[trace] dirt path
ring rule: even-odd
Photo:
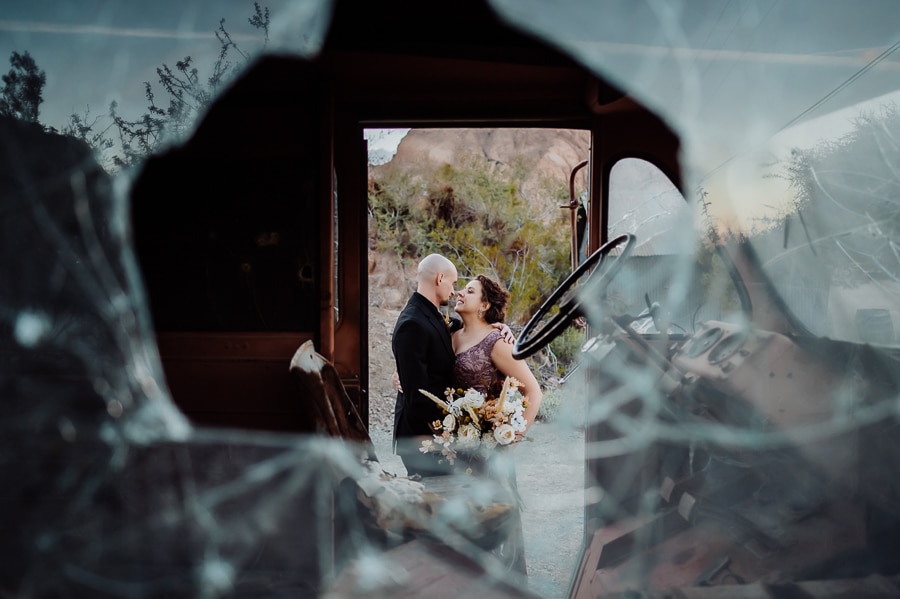
[[[539,422],[531,428],[531,440],[516,449],[516,467],[518,488],[524,501],[523,524],[529,573],[529,587],[538,594],[549,599],[565,598],[579,557],[583,534],[584,432],[569,424]],[[377,453],[384,469],[405,476],[405,470],[399,458],[391,453],[390,445],[394,399],[395,395],[390,380],[394,367],[389,338],[400,309],[372,307],[369,313],[369,341],[370,429]],[[575,401],[567,411],[574,416],[569,421],[579,422]]]
[[[583,532],[583,476],[584,444],[582,432],[539,422],[533,428],[533,440],[518,448],[516,468],[518,488],[524,502],[523,525],[529,574],[529,588],[547,599],[560,599],[565,598],[578,561]],[[385,470],[400,475],[406,475],[400,459],[390,451],[390,430],[373,430],[373,439],[380,462]]]

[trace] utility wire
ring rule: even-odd
[[[868,71],[886,58],[900,47],[900,41],[898,41],[884,51],[878,56],[868,63],[833,90],[796,116],[783,126],[780,130],[786,129],[823,104],[836,95],[851,84]]]
[[[860,77],[900,48],[900,41],[897,41],[865,65],[830,92],[818,100],[789,121],[778,130],[780,132],[794,124],[810,113],[814,111],[854,82]],[[700,180],[704,180],[734,160],[737,155],[733,155],[706,173]]]

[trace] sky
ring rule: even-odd
[[[247,21],[254,13],[253,1],[243,0],[193,0],[189,1],[157,0],[151,4],[108,0],[81,0],[66,2],[55,0],[30,0],[26,2],[0,2],[0,73],[9,71],[9,58],[12,52],[29,53],[47,77],[40,119],[44,124],[59,128],[67,122],[71,114],[106,115],[111,101],[118,101],[123,117],[133,118],[143,114],[147,105],[144,95],[144,82],[150,82],[156,91],[157,104],[163,103],[164,95],[158,83],[156,68],[164,63],[174,68],[175,62],[190,55],[204,78],[220,50],[214,34],[221,19],[225,19],[224,26],[241,49],[253,53],[263,48],[263,35]],[[260,3],[270,8],[273,18],[289,4],[289,0],[277,0]]]
[[[828,99],[813,116],[823,115],[778,136],[802,147],[841,133],[849,118],[841,109],[859,99],[900,88],[900,51],[874,66],[878,54],[900,39],[900,24],[884,16],[892,13],[891,4],[880,1],[858,4],[827,3],[834,11],[814,11],[810,3],[767,0],[757,5],[739,3],[713,4],[672,2],[686,11],[669,21],[644,10],[653,3],[610,3],[602,10],[616,18],[599,19],[601,9],[588,2],[573,2],[573,10],[546,15],[540,20],[528,19],[528,10],[546,8],[546,0],[495,1],[507,10],[506,16],[539,34],[553,36],[584,62],[615,81],[620,78],[683,136],[686,168],[693,168],[698,179],[727,160],[729,195],[749,207],[763,204],[749,195],[772,192],[769,180],[760,179],[755,167],[733,160],[736,146],[764,154],[770,149],[758,146],[777,128],[819,100]],[[221,20],[241,49],[252,54],[263,48],[262,35],[247,22],[254,11],[252,0],[158,0],[151,4],[113,0],[33,0],[0,2],[0,73],[6,73],[11,52],[30,53],[47,77],[40,119],[46,125],[62,129],[72,114],[106,119],[111,101],[117,102],[119,115],[131,120],[146,112],[145,82],[152,84],[158,105],[168,101],[158,82],[156,68],[192,56],[202,78],[207,76],[220,48],[214,34]],[[271,10],[273,30],[282,27],[281,37],[274,30],[269,50],[298,36],[331,4],[326,0],[270,0],[260,3]],[[370,150],[393,154],[402,132],[370,134]]]
[[[247,21],[254,13],[253,1],[243,0],[193,0],[189,2],[166,0],[156,1],[148,12],[147,5],[106,0],[79,0],[75,2],[32,0],[28,2],[0,2],[0,72],[7,73],[12,52],[29,53],[47,76],[39,117],[43,124],[61,129],[68,123],[72,114],[89,118],[100,117],[100,123],[108,122],[109,103],[116,101],[119,114],[129,120],[146,113],[145,81],[153,86],[157,105],[165,105],[166,96],[158,82],[156,69],[164,63],[174,69],[176,62],[190,55],[202,78],[208,74],[218,55],[220,44],[214,34],[221,19],[225,19],[224,27],[242,51],[256,53],[265,45],[262,33]],[[370,151],[385,159],[392,157],[407,129],[369,130]],[[287,0],[269,0],[259,4],[270,9],[274,39],[287,10],[303,4]],[[232,59],[239,62],[240,56],[232,50]]]
[[[765,176],[764,164],[793,143],[803,148],[847,132],[847,114],[853,115],[859,102],[896,93],[900,88],[900,5],[892,0],[849,2],[842,0],[763,0],[742,2],[709,0],[634,1],[630,0],[569,0],[564,6],[545,0],[492,0],[507,21],[548,40],[627,92],[671,126],[681,141],[680,165],[690,194],[701,184],[727,209],[744,220],[761,216],[760,210],[780,199],[784,189],[772,189],[775,181]],[[552,3],[561,7],[556,11],[547,10]],[[784,130],[792,122],[802,126]],[[778,136],[777,148],[769,141]]]
[[[380,163],[391,159],[396,152],[400,142],[408,132],[409,128],[397,128],[393,129],[366,129],[364,133],[365,138],[368,142],[368,149],[370,157],[370,162]]]

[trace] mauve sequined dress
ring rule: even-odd
[[[472,388],[486,394],[489,390],[497,391],[497,385],[504,378],[491,361],[491,352],[494,346],[502,337],[501,332],[495,328],[483,340],[457,355],[454,368],[454,385],[464,390]],[[527,568],[524,549],[524,537],[521,518],[521,498],[518,493],[514,465],[512,461],[486,468],[500,482],[506,486],[514,498],[516,505],[510,524],[509,535],[500,546],[493,551],[509,569],[517,571],[527,576]],[[479,470],[475,462],[469,463]]]
[[[464,351],[457,354],[454,369],[454,385],[464,390],[473,388],[485,394],[494,387],[502,380],[502,375],[496,368],[491,359],[491,352],[495,343],[502,338],[501,331],[494,329],[482,341]]]

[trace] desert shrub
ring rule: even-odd
[[[502,282],[511,293],[507,321],[515,331],[521,327],[570,271],[570,229],[568,212],[558,209],[564,198],[568,199],[568,181],[544,179],[539,188],[541,197],[534,201],[525,201],[518,189],[532,166],[519,161],[510,168],[500,168],[481,157],[472,155],[464,159],[460,168],[444,164],[430,173],[411,174],[389,169],[369,185],[370,245],[372,249],[397,255],[401,261],[414,261],[434,251],[452,259],[458,268],[461,284],[479,274],[485,274]],[[565,332],[549,349],[556,361],[572,359],[576,333]],[[533,368],[543,376],[548,373],[533,363]]]
[[[582,426],[586,418],[585,409],[585,397],[580,391],[573,387],[562,386],[545,390],[536,420],[543,422],[555,422],[578,427]]]
[[[522,325],[569,271],[569,232],[567,214],[557,208],[551,213],[524,200],[518,192],[519,184],[527,169],[496,169],[485,160],[469,157],[461,168],[445,165],[435,170],[426,182],[403,173],[392,172],[369,188],[369,211],[373,248],[413,260],[432,252],[442,253],[455,261],[463,281],[482,273],[501,280],[512,294],[508,312],[510,324]],[[558,206],[560,195],[567,192],[565,181],[555,181],[556,189],[550,181],[545,183],[547,204]],[[424,188],[424,197],[416,195]]]
[[[566,329],[548,345],[548,352],[553,362],[553,375],[561,377],[566,375],[570,368],[577,362],[580,351],[586,340],[585,330],[570,326]]]
[[[537,421],[548,422],[553,421],[557,416],[565,396],[563,390],[558,388],[553,388],[545,390],[543,397],[536,419]]]

